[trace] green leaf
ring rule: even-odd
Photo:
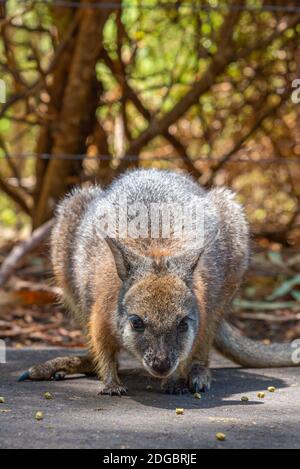
[[[271,262],[275,265],[280,266],[285,266],[285,264],[282,257],[281,253],[272,251],[271,251],[269,252],[268,253],[268,257]]]
[[[300,291],[293,290],[291,293],[292,297],[297,301],[300,301]]]
[[[272,301],[286,295],[287,294],[291,292],[296,285],[300,285],[300,274],[297,274],[296,276],[291,279],[284,282],[269,296],[267,298],[268,301]]]

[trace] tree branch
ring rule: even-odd
[[[31,211],[24,198],[22,197],[17,189],[13,187],[0,177],[0,189],[10,198],[28,215],[31,215]]]
[[[229,63],[245,58],[258,49],[265,48],[269,45],[276,39],[284,34],[286,30],[297,25],[300,21],[300,15],[294,15],[290,20],[285,20],[284,27],[280,27],[265,40],[250,47],[238,51],[233,41],[233,35],[234,29],[240,14],[239,10],[228,14],[221,29],[218,47],[218,51],[214,57],[212,63],[203,77],[195,82],[192,87],[186,94],[174,107],[174,108],[159,119],[153,119],[146,130],[141,133],[139,137],[133,141],[127,151],[127,155],[138,155],[142,148],[149,143],[152,139],[168,130],[170,126],[186,113],[192,105],[193,105],[199,100],[200,96],[209,91],[218,76],[225,71]],[[125,160],[122,160],[119,170],[123,171],[127,165]],[[241,5],[245,2],[241,0],[235,0],[234,5]]]

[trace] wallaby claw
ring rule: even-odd
[[[30,379],[30,375],[29,371],[25,371],[27,372],[22,373],[20,377],[18,378],[18,382],[22,382],[26,381]]]
[[[18,382],[31,381],[48,381],[52,379],[52,378],[59,380],[64,378],[60,378],[56,379],[56,374],[58,377],[58,373],[51,373],[51,372],[48,368],[44,368],[40,365],[38,365],[25,372],[19,377]]]
[[[45,366],[44,370],[43,367],[39,365],[39,366],[31,368],[31,369],[25,372],[18,378],[18,382],[23,382],[28,380],[35,381],[49,381],[52,379],[56,381],[61,381],[65,379],[66,375],[66,373],[62,371],[59,371],[51,373]]]
[[[197,364],[194,364],[191,369],[189,376],[189,384],[190,392],[193,393],[198,393],[202,392],[204,393],[209,391],[211,387],[211,373],[209,369],[205,367],[201,366]]]
[[[127,388],[121,385],[108,385],[104,383],[101,383],[100,386],[100,390],[98,394],[99,395],[108,395],[112,397],[113,396],[117,396],[121,397],[122,395],[126,395],[128,392]]]

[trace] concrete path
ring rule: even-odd
[[[140,370],[133,370],[137,365],[129,359],[122,360],[123,379],[130,391],[129,397],[97,396],[98,380],[91,378],[73,378],[62,382],[16,383],[18,375],[31,365],[58,356],[74,353],[67,350],[49,349],[8,350],[7,365],[0,364],[0,396],[5,398],[5,404],[0,404],[0,448],[7,448],[163,448],[300,448],[300,369],[272,370],[241,370],[217,355],[214,359],[214,383],[212,391],[198,401],[192,396],[166,396],[160,390],[159,383]],[[215,437],[216,432],[224,432],[228,438],[225,443],[218,442]],[[45,418],[41,421],[34,420],[36,411],[42,411]],[[46,401],[43,394],[48,391],[53,395],[55,400]],[[259,391],[266,391],[266,398],[262,400],[256,396]],[[265,390],[270,386],[275,386],[277,390],[273,395]],[[184,408],[184,415],[175,415],[176,407]],[[240,402],[243,395],[249,396],[249,403]],[[148,385],[152,385],[152,390],[145,390]]]

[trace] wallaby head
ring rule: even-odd
[[[124,347],[136,356],[151,375],[162,378],[168,377],[174,373],[180,362],[186,360],[190,353],[195,341],[199,327],[200,317],[196,299],[192,291],[192,281],[193,271],[200,254],[195,254],[173,257],[163,256],[159,257],[143,256],[131,250],[118,246],[114,241],[109,243],[114,256],[118,274],[122,282],[118,312],[119,330]]]

